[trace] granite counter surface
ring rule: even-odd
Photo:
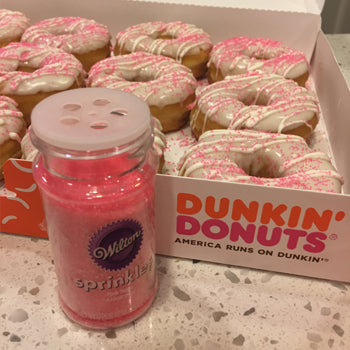
[[[152,307],[144,316],[127,326],[115,330],[99,331],[90,331],[70,322],[59,308],[57,297],[55,272],[48,240],[5,234],[0,234],[0,349],[85,349],[173,349],[177,350],[192,349],[208,350],[229,349],[350,349],[350,284],[333,282],[249,269],[159,256],[157,262],[159,281],[158,295]],[[350,34],[327,36],[346,79],[350,86]]]

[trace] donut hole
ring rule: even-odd
[[[155,80],[153,76],[150,76],[139,75],[135,76],[132,80],[129,81],[134,82],[149,82]]]
[[[119,73],[118,78],[127,82],[134,83],[132,82],[139,83],[145,83],[153,81],[158,79],[156,76],[157,72],[156,72],[152,69],[150,69],[146,67],[145,69],[141,69],[133,71],[123,72]],[[114,74],[113,70],[105,70],[104,75],[108,77],[109,76],[114,76]]]
[[[17,71],[21,72],[32,73],[36,71],[37,69],[30,65],[29,64],[28,62],[20,62],[16,70]]]
[[[261,92],[263,93],[259,93],[259,91],[252,91],[247,93],[243,96],[238,96],[238,100],[244,104],[246,106],[250,106],[254,105],[259,106],[267,106],[268,104],[268,98],[266,94],[267,93]]]
[[[165,30],[161,30],[163,31],[156,32],[151,35],[152,39],[156,40],[157,39],[166,40],[170,40],[178,38],[176,37],[178,36],[171,35]]]
[[[248,46],[247,48],[241,51],[241,55],[242,54],[250,58],[254,58],[258,60],[271,60],[276,58],[284,54],[285,54],[285,49],[278,46],[277,47],[272,45],[267,41],[262,40],[264,41],[258,41],[260,42],[256,45],[253,44]]]
[[[271,54],[267,55],[265,52],[261,51],[255,51],[247,54],[248,57],[250,58],[254,58],[258,60],[266,60],[266,61],[271,59],[274,58]]]
[[[236,164],[248,175],[253,177],[266,178],[281,178],[280,163],[278,157],[275,152],[273,152],[267,148],[265,150],[261,149],[248,156],[245,154],[242,155],[235,160]]]

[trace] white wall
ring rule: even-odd
[[[350,33],[350,0],[326,0],[322,14],[322,28],[325,33]]]

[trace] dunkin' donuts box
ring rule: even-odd
[[[156,213],[157,253],[177,257],[188,258],[334,280],[350,282],[350,274],[347,267],[350,263],[350,166],[347,160],[347,152],[350,148],[348,133],[350,129],[350,92],[338,67],[326,38],[322,31],[320,13],[324,0],[294,1],[281,6],[281,1],[216,1],[210,0],[192,1],[196,5],[189,5],[189,0],[160,2],[101,0],[98,5],[90,0],[49,2],[16,0],[2,0],[2,7],[23,12],[30,18],[32,23],[42,19],[58,16],[77,16],[91,18],[108,26],[113,36],[119,31],[133,24],[157,20],[193,23],[209,32],[214,43],[236,36],[263,37],[281,41],[286,45],[303,51],[310,62],[311,79],[310,85],[319,98],[321,110],[321,120],[311,141],[313,147],[328,153],[344,179],[343,194],[333,194],[195,179],[176,177],[176,164],[185,150],[193,141],[189,127],[168,135],[168,146],[165,154],[166,160],[165,173],[156,177]],[[5,184],[1,191],[0,203],[1,211],[1,232],[41,237],[47,237],[43,210],[38,189],[33,180],[29,161],[11,159],[4,165]]]

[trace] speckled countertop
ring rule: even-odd
[[[56,280],[49,243],[45,240],[0,233],[0,349],[85,349],[173,349],[177,350],[190,349],[207,350],[228,349],[350,349],[350,284],[331,282],[235,267],[163,257],[158,257],[159,292],[153,306],[144,316],[133,323],[120,329],[96,332],[83,329],[68,320],[59,307],[56,295]],[[340,66],[350,86],[350,34],[328,36]]]

